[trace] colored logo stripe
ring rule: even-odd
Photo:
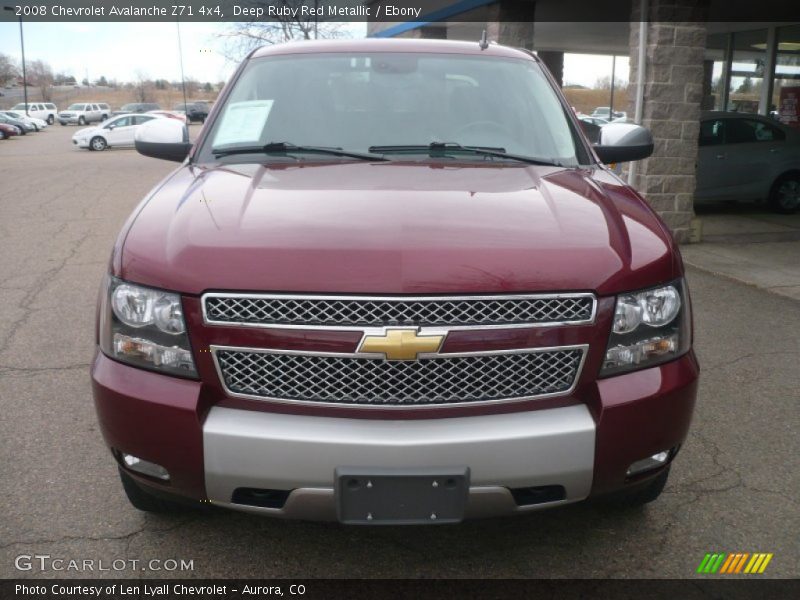
[[[714,574],[718,573],[723,574],[759,574],[764,572],[767,566],[773,557],[773,553],[706,553],[696,571],[697,573],[710,574]]]
[[[698,573],[716,573],[726,556],[726,553],[707,553],[697,570]]]

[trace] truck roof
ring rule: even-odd
[[[367,38],[348,40],[314,40],[290,42],[281,44],[262,46],[251,53],[250,58],[295,54],[302,54],[364,52],[402,52],[456,54],[531,59],[531,55],[523,50],[492,43],[487,48],[482,50],[477,39],[473,42],[441,40]]]

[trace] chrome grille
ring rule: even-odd
[[[439,326],[494,326],[545,324],[575,324],[592,322],[596,300],[591,293],[551,295],[417,298],[388,297],[363,298],[357,297],[295,297],[275,295],[207,294],[203,297],[205,320],[210,323],[267,326],[351,326],[355,327],[396,325]]]
[[[585,349],[569,347],[535,351],[497,354],[440,356],[413,361],[392,361],[344,356],[327,356],[264,352],[251,350],[214,348],[215,359],[225,387],[233,394],[288,401],[364,405],[424,406],[527,398],[569,393],[577,380]]]

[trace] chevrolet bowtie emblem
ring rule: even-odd
[[[365,335],[358,352],[369,353],[383,353],[387,360],[416,360],[419,353],[432,353],[438,351],[444,339],[445,335],[419,335],[416,329],[390,329],[383,335]]]

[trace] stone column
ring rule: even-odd
[[[415,28],[395,37],[422,39],[447,39],[447,27],[446,23],[439,25],[428,25]]]
[[[653,155],[649,159],[639,162],[633,184],[660,215],[673,232],[675,239],[680,242],[687,242],[694,213],[693,203],[701,105],[704,85],[704,55],[706,39],[705,12],[709,0],[649,0],[644,96],[642,125],[650,129],[654,138],[655,146]],[[630,34],[630,82],[633,90],[637,82],[639,35],[639,2],[634,0]],[[629,116],[634,115],[635,97],[633,93],[629,108]]]
[[[488,39],[504,45],[532,50],[533,45],[535,8],[536,4],[533,0],[501,0],[487,7],[488,13],[486,27]]]
[[[547,67],[550,71],[560,87],[563,87],[564,52],[554,51],[538,51],[537,55]]]

